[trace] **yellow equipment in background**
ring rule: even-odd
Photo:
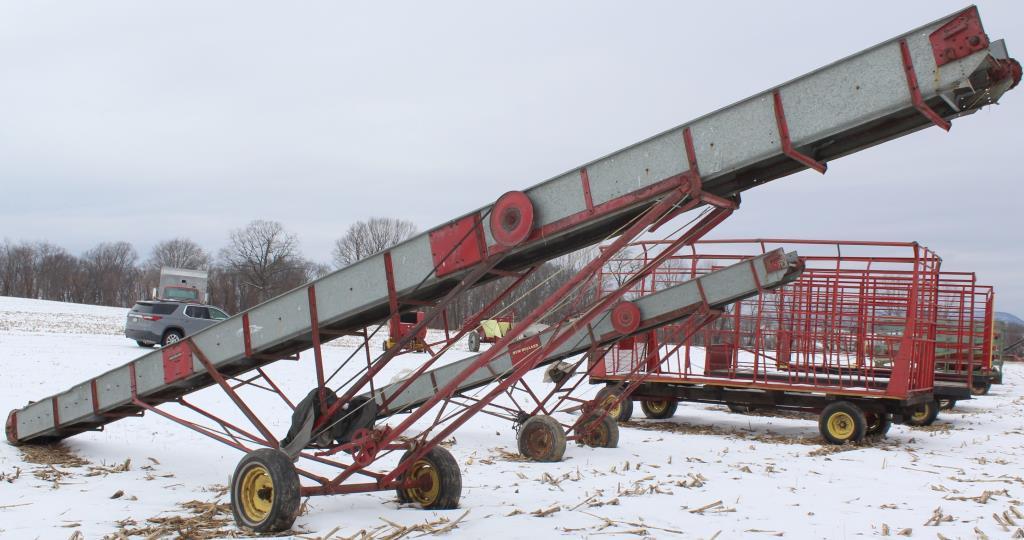
[[[513,316],[502,316],[482,321],[477,329],[468,334],[468,347],[471,352],[478,352],[480,348],[480,343],[494,343],[506,335],[511,330],[513,323]]]

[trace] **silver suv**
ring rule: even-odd
[[[134,340],[141,347],[152,347],[158,343],[163,346],[177,342],[187,335],[191,335],[229,317],[224,311],[216,307],[200,304],[157,300],[137,302],[127,315],[125,334],[127,338]]]

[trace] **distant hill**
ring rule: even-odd
[[[1024,320],[1017,316],[1009,313],[1003,312],[995,312],[995,320],[1009,324],[1020,325],[1024,326]]]

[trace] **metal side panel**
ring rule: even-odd
[[[218,366],[238,359],[244,356],[244,336],[241,317],[233,317],[194,335],[193,339],[198,348],[204,353],[211,363]],[[196,357],[194,367],[195,372],[205,371],[203,367]]]
[[[304,287],[292,291],[254,308],[249,313],[252,348],[258,350],[277,345],[286,340],[301,334],[306,334],[310,332],[311,324],[308,293]]]
[[[390,250],[396,290],[399,294],[410,292],[428,278],[437,279],[433,272],[433,258],[429,238],[424,234],[396,246]],[[383,292],[378,298],[382,303],[387,301],[387,292],[385,275],[382,270],[376,277],[378,286],[376,290]],[[383,269],[383,258],[381,254],[382,264]]]
[[[581,176],[579,172],[573,171],[551,181],[543,183],[532,188],[527,193],[532,201],[536,201],[534,206],[535,218],[539,223],[552,223],[570,216],[587,210]],[[489,244],[494,242],[493,237],[488,236],[487,240]],[[594,204],[599,204],[595,199]]]
[[[58,395],[59,416],[62,423],[68,423],[92,417],[94,414],[93,408],[91,383],[88,382],[77,385],[65,393]]]
[[[47,398],[45,400],[33,403],[18,411],[17,416],[17,429],[20,438],[29,435],[43,433],[53,430],[54,424],[52,398]]]
[[[800,273],[794,270],[797,259],[795,253],[785,255],[781,248],[752,259],[736,264],[635,300],[643,321],[637,333],[648,330],[654,323],[663,324],[685,317],[702,303],[701,288],[710,305],[721,307],[737,300],[759,294],[759,283],[768,288],[780,286],[794,279]],[[447,365],[424,372],[394,399],[389,412],[402,411],[427,401],[474,363],[481,355],[477,354]],[[478,370],[459,385],[459,391],[466,391],[502,379],[510,373],[513,367],[510,354],[507,350],[498,355],[486,366]],[[586,351],[590,345],[590,332],[585,328],[576,332],[552,351],[539,365],[543,365]],[[597,317],[591,325],[594,334],[603,345],[618,336],[611,323],[608,311]],[[384,399],[396,393],[405,380],[392,383],[377,390],[372,396],[379,406]],[[777,270],[769,271],[764,262],[782,257],[790,263]],[[554,336],[553,328],[536,335],[541,346],[547,345]]]
[[[899,44],[894,42],[866,52],[843,63],[833,65],[786,85],[780,92],[792,143],[797,146],[819,140],[834,132],[846,130],[869,119],[879,118],[905,107],[910,101],[910,93],[903,70]],[[817,114],[817,110],[827,110],[833,113],[827,116]]]
[[[657,183],[667,178],[681,174],[688,170],[688,163],[681,128],[664,133],[612,155],[587,167],[594,205],[603,204]],[[576,183],[580,182],[577,174]]]
[[[108,410],[131,403],[131,384],[130,369],[129,365],[125,365],[104,374],[97,378],[97,392],[100,410]]]
[[[317,311],[321,321],[332,321],[359,312],[369,306],[376,305],[388,296],[383,255],[377,255],[356,263],[346,268],[346,272],[336,272],[327,276],[316,282]],[[403,266],[409,264],[405,255],[398,258]]]
[[[694,122],[691,127],[699,168],[705,179],[736,170],[779,154],[781,144],[778,132],[771,94],[765,94],[719,111]]]
[[[145,396],[158,391],[163,390],[166,384],[165,379],[165,370],[163,353],[164,349],[160,348],[140,358],[135,361],[136,388],[139,396]]]

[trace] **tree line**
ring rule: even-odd
[[[230,232],[227,245],[213,255],[190,239],[175,238],[158,242],[144,260],[132,244],[122,241],[101,243],[77,256],[62,247],[46,242],[13,242],[6,239],[0,246],[0,296],[9,296],[119,307],[129,307],[139,300],[150,298],[152,289],[157,288],[161,266],[208,270],[210,302],[233,312],[241,311],[322,275],[331,269],[327,266],[304,258],[301,254],[297,237],[276,221],[256,220],[244,227]]]
[[[418,229],[410,222],[393,218],[376,217],[352,224],[333,246],[331,266],[304,258],[300,250],[298,237],[276,221],[256,220],[241,228],[229,231],[226,245],[213,254],[189,238],[175,238],[159,241],[145,258],[128,241],[103,242],[77,256],[50,242],[13,242],[6,239],[0,246],[0,295],[106,306],[129,307],[139,300],[152,298],[151,291],[158,286],[160,268],[164,266],[208,270],[209,301],[233,314],[245,310],[342,267],[391,247],[415,235]],[[592,257],[593,251],[588,250],[567,255],[540,266],[498,308],[499,312],[520,319],[546,299]],[[511,278],[501,278],[472,289],[460,297],[448,310],[449,324],[455,326],[484,307],[510,282]],[[548,320],[570,313],[594,294],[596,287],[590,282],[571,299],[556,306],[548,313]]]

